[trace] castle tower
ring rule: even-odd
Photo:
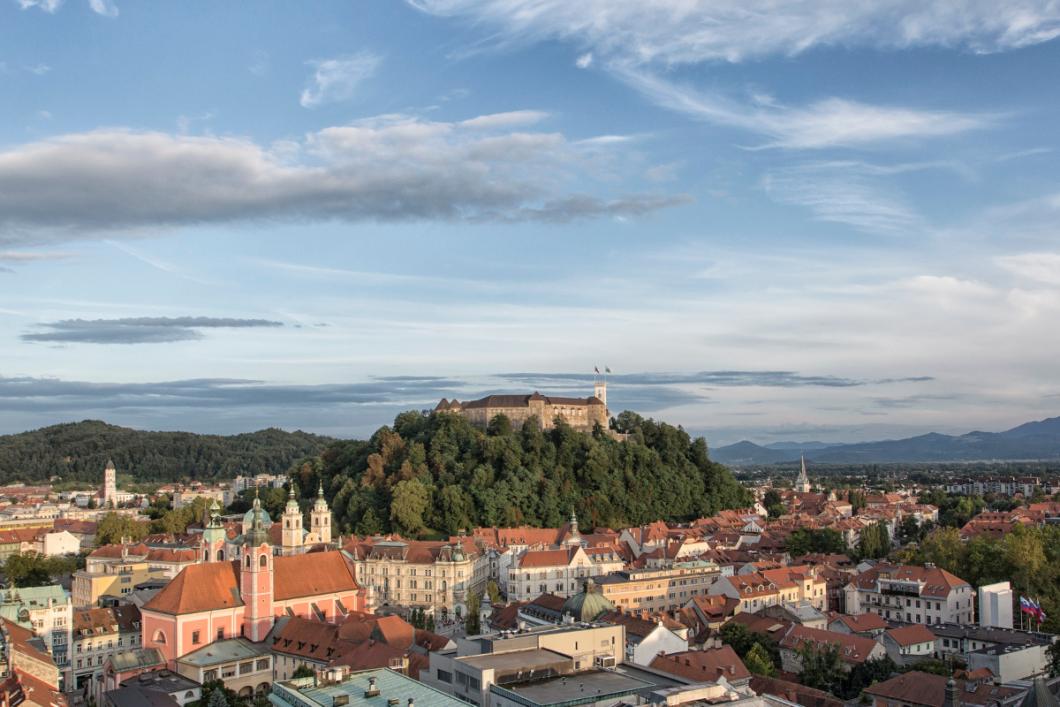
[[[331,543],[331,532],[332,518],[330,510],[324,496],[322,482],[319,487],[317,496],[310,514],[311,527],[310,532],[316,535],[318,542],[326,545]]]
[[[565,544],[574,546],[581,545],[582,539],[579,532],[577,516],[573,509],[569,521],[569,534],[565,541]]]
[[[806,493],[810,492],[811,488],[807,473],[804,455],[800,455],[801,463],[800,473],[797,478],[795,486],[795,490],[802,493]]]
[[[225,530],[220,520],[220,507],[215,498],[209,510],[209,520],[204,529],[202,541],[202,562],[217,562],[226,560],[225,549],[225,543],[227,539]]]
[[[267,514],[261,507],[259,498],[255,496],[250,530],[245,534],[241,564],[240,593],[244,608],[244,637],[254,642],[262,641],[272,628],[274,620],[273,607],[274,571],[272,549],[269,543],[264,521]]]
[[[606,380],[599,380],[594,383],[594,396],[602,402],[606,408],[607,400],[607,387]]]
[[[102,495],[102,502],[101,506],[104,508],[114,508],[117,504],[116,469],[112,460],[108,460],[104,472]]]
[[[303,516],[296,497],[296,490],[293,481],[290,487],[289,498],[281,518],[282,526],[282,552],[284,556],[299,554],[303,551],[304,538],[303,533]]]

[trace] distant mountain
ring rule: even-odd
[[[829,447],[836,446],[835,443],[827,443],[816,441],[804,442],[781,441],[783,442],[776,442],[764,445],[765,448],[774,450],[789,451],[805,451],[823,449]]]
[[[799,447],[794,443],[762,446],[746,441],[714,449],[711,455],[716,461],[733,465],[762,465],[796,461],[803,452],[808,461],[827,463],[867,463],[1050,460],[1060,460],[1060,416],[1039,421],[1029,422],[1003,432],[974,431],[958,436],[930,433],[905,439],[830,445],[815,448]]]
[[[159,432],[135,430],[112,425],[99,421],[88,420],[76,423],[62,424],[18,434],[0,436],[0,484],[15,481],[33,482],[59,476],[66,480],[100,481],[105,463],[112,458],[119,473],[131,473],[137,480],[170,481],[185,478],[231,478],[238,474],[274,473],[287,471],[292,464],[304,458],[317,455],[336,440],[307,433],[269,429],[231,436],[205,435],[183,432]]]

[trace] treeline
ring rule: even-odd
[[[19,481],[30,483],[45,481],[55,475],[66,481],[100,482],[105,463],[112,458],[120,474],[132,473],[138,481],[175,481],[183,479],[231,478],[238,474],[285,473],[297,460],[320,454],[334,439],[305,433],[270,429],[230,436],[204,435],[182,432],[156,432],[133,430],[96,421],[84,421],[53,426],[19,434],[0,436],[0,483]]]
[[[392,427],[382,427],[367,441],[336,442],[314,462],[306,462],[295,475],[306,497],[312,493],[319,478],[323,477],[339,531],[360,533],[399,532],[408,536],[450,534],[476,526],[560,526],[575,509],[584,528],[599,526],[617,527],[659,520],[684,521],[752,503],[751,495],[722,465],[710,461],[705,440],[692,438],[680,428],[625,412],[615,420],[616,430],[626,436],[621,442],[600,428],[591,433],[578,432],[562,422],[545,432],[534,418],[515,431],[507,419],[498,415],[483,432],[455,414],[399,414]]]

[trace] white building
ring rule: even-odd
[[[899,565],[880,563],[857,575],[845,589],[846,613],[853,615],[871,612],[888,619],[928,625],[940,623],[972,624],[974,619],[975,592],[969,583],[946,571],[929,564],[925,566]]]
[[[68,674],[70,663],[70,651],[72,631],[72,602],[69,594],[59,585],[17,588],[0,591],[0,616],[29,630],[42,639],[47,650],[51,654],[56,665],[64,674]]]
[[[992,626],[1006,628],[1013,628],[1013,596],[1010,583],[1006,581],[988,585],[981,586],[978,591],[979,603],[979,625],[986,627]]]

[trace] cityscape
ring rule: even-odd
[[[1060,707],[1060,202],[1056,156],[1060,146],[1060,8],[1055,0],[874,0],[320,0],[315,3],[99,0],[0,0],[0,707]]]

